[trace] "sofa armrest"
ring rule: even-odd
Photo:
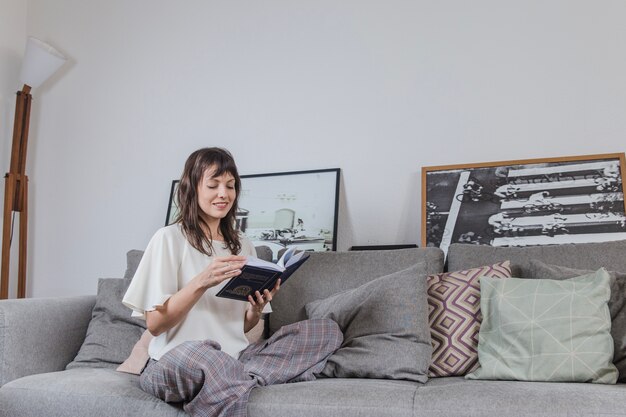
[[[78,296],[71,297],[0,300],[0,387],[10,381],[28,375],[63,370],[67,364],[73,360],[81,346],[85,336],[95,302],[96,296]]]

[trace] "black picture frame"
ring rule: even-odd
[[[172,224],[175,218],[178,213],[178,204],[176,200],[176,194],[177,186],[180,180],[172,180],[170,188],[170,194],[165,223],[165,226]]]
[[[266,246],[271,249],[274,261],[280,256],[285,248],[296,245],[300,250],[313,251],[336,251],[340,186],[340,168],[241,175],[242,187],[239,199],[239,210],[237,214],[237,227],[257,246]]]
[[[239,197],[239,209],[236,216],[236,227],[240,230],[257,246],[268,246],[271,250],[275,261],[286,247],[295,246],[302,250],[313,251],[336,251],[340,186],[340,168],[324,169],[241,175],[242,186]],[[177,214],[176,190],[179,180],[172,180],[165,225],[171,224]]]
[[[446,252],[451,243],[470,243],[497,246],[531,246],[552,244],[594,242],[626,239],[626,224],[623,181],[625,169],[624,153],[603,154],[427,167],[422,167],[422,246],[438,246]]]
[[[352,246],[349,251],[360,251],[381,250],[394,250],[401,249],[416,248],[419,246],[416,244],[397,244],[393,245],[362,245]]]

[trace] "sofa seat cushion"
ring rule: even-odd
[[[461,377],[443,377],[429,380],[426,384],[395,380],[357,379],[320,379],[310,382],[269,386],[252,390],[248,406],[248,417],[426,417],[492,417],[525,416],[560,417],[626,416],[626,384],[610,385],[595,384],[504,381],[466,380]],[[118,417],[183,417],[188,415],[180,407],[164,403],[139,389],[137,376],[106,369],[79,368],[65,371],[28,376],[11,382],[0,388],[0,417],[63,417],[74,416],[87,417],[107,415]]]
[[[188,416],[180,406],[168,404],[139,389],[138,376],[101,368],[97,369],[78,368],[72,370],[28,376],[11,382],[0,388],[0,417],[66,417],[70,416],[93,417],[105,415],[119,417],[179,417]],[[248,405],[248,417],[304,417],[308,416],[375,417],[408,417],[413,415],[413,399],[417,384],[412,382],[369,379],[319,379],[315,381],[262,387],[253,390]]]
[[[626,416],[626,388],[624,384],[613,385],[578,383],[466,380],[461,377],[432,378],[417,390],[415,401],[415,417],[506,417],[510,416],[521,417],[539,416],[544,417],[563,417]]]
[[[313,381],[269,386],[252,390],[248,406],[248,417],[382,417],[388,417],[413,416],[413,400],[417,387],[421,384],[408,381],[375,379],[337,378],[330,378]]]
[[[0,417],[28,417],[32,416],[59,417],[73,416],[90,417],[100,417],[104,415],[119,417],[135,417],[148,415],[152,417],[175,417],[188,416],[181,408],[168,404],[141,390],[138,381],[138,376],[119,372],[105,368],[77,368],[64,371],[33,375],[14,380],[0,388]]]

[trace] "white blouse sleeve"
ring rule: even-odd
[[[166,300],[178,291],[178,273],[181,262],[181,248],[172,234],[166,232],[166,228],[161,228],[151,239],[139,264],[135,274],[123,299],[123,304],[132,309],[132,316],[145,319],[145,312],[155,310],[156,307],[164,304]]]

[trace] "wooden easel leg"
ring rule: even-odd
[[[27,225],[27,185],[28,179],[25,173],[26,156],[31,102],[30,86],[24,85],[23,91],[17,91],[15,117],[11,155],[11,163],[9,173],[6,174],[2,242],[2,255],[0,275],[0,299],[7,299],[9,294],[9,276],[12,224],[12,216],[15,211],[20,213],[18,276],[18,298],[25,298],[26,282]]]
[[[20,182],[21,184],[20,198],[22,202],[22,209],[20,213],[20,226],[19,249],[18,276],[18,283],[17,298],[25,298],[26,294],[26,272],[27,250],[27,230],[28,208],[28,177],[23,175]]]
[[[15,187],[16,185],[16,179],[14,175],[8,174],[5,177],[5,191],[4,202],[3,223],[2,246],[2,254],[0,276],[0,299],[8,299],[9,285],[10,250],[11,228],[11,219],[13,211]]]

